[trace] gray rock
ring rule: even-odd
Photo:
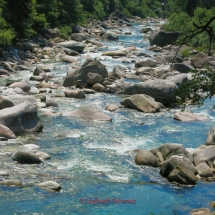
[[[179,74],[177,75],[168,77],[164,80],[172,81],[171,82],[175,83],[178,87],[183,84],[187,82],[188,82],[188,78],[186,74]]]
[[[215,145],[215,126],[208,132],[208,136],[206,141],[206,145]]]
[[[0,97],[0,110],[7,108],[12,107],[14,106],[13,102],[5,97],[1,96]]]
[[[102,52],[102,56],[106,56],[119,57],[127,56],[127,52],[124,50],[116,50],[112,51],[107,51],[103,53]]]
[[[118,39],[118,35],[112,32],[107,32],[103,34],[102,39],[108,40],[111,41],[117,41]]]
[[[85,93],[84,92],[77,89],[75,90],[69,90],[65,91],[65,97],[71,98],[75,98],[84,99],[85,97]]]
[[[22,103],[15,106],[1,110],[0,111],[0,124],[1,124],[7,127],[15,134],[29,133],[36,132],[41,132],[43,128],[43,124],[37,116],[37,109],[36,104],[24,103]]]
[[[99,83],[97,83],[92,86],[93,90],[95,90],[97,92],[104,92],[105,91],[105,87],[101,84]]]
[[[147,95],[143,94],[136,94],[122,100],[121,99],[121,104],[127,108],[129,108],[137,110],[143,112],[150,113],[154,113],[159,111],[163,106],[162,104],[157,102],[151,97]]]
[[[63,81],[63,86],[66,87],[74,85],[79,85],[77,84],[81,81],[86,83],[86,82],[89,78],[88,73],[92,73],[97,74],[103,77],[103,80],[108,77],[108,72],[106,68],[103,64],[96,60],[95,60],[90,59],[86,60],[82,66],[74,71],[73,71],[66,76]]]
[[[119,109],[119,106],[116,104],[111,104],[109,105],[104,109],[109,111],[112,112],[113,112]]]
[[[67,55],[66,55],[62,56],[63,57],[59,60],[62,62],[71,63],[77,63],[78,61],[79,60],[75,57]]]
[[[156,45],[162,47],[163,47],[170,44],[174,44],[177,39],[180,35],[180,33],[174,32],[169,32],[167,33],[161,31],[149,38],[151,47],[152,45]]]
[[[178,112],[174,115],[174,119],[185,122],[194,121],[201,121],[207,119],[207,117],[206,116],[202,116],[194,114],[190,112],[182,111],[183,112]]]
[[[34,154],[42,160],[47,160],[51,158],[52,157],[48,154],[44,152],[40,151],[39,151]]]
[[[150,58],[146,58],[141,60],[140,60],[136,62],[135,63],[135,67],[139,68],[142,67],[156,67],[158,64],[158,62],[154,60],[153,60]]]
[[[208,146],[208,147],[200,151],[194,158],[195,165],[197,165],[202,162],[206,162],[207,163],[209,161],[214,162],[215,158],[215,146]]]
[[[153,148],[149,151],[151,152],[157,157],[158,161],[162,163],[169,158],[174,155],[182,155],[187,158],[189,158],[192,162],[193,160],[193,159],[190,153],[186,150],[182,144],[165,144],[157,148]]]
[[[150,96],[154,98],[156,100],[154,101],[160,102],[165,105],[169,105],[170,103],[175,102],[176,94],[176,92],[178,88],[175,84],[169,81],[163,80],[151,80],[153,81],[148,81],[141,83],[134,84],[128,87],[127,86],[123,92],[122,90],[122,93],[130,95],[137,94],[145,94]]]
[[[79,42],[81,42],[89,38],[89,35],[85,33],[72,33],[70,36],[72,40]]]
[[[214,213],[211,213],[210,209],[206,208],[197,208],[199,209],[194,209],[190,211],[190,214],[193,215],[214,215]]]
[[[0,171],[0,176],[9,176],[9,174],[8,173],[4,171]]]
[[[83,105],[74,111],[63,114],[63,116],[68,116],[87,119],[93,120],[106,121],[112,121],[112,118],[109,116],[105,114],[100,110],[98,109],[96,105],[90,104],[87,104]]]
[[[130,20],[121,12],[117,10],[115,11],[114,11],[110,14],[109,19],[112,20],[112,19],[117,20],[122,20],[126,22],[130,23]]]
[[[61,186],[57,183],[53,181],[47,181],[45,182],[39,183],[38,186],[44,189],[46,189],[54,191],[60,191],[61,190]]]
[[[13,88],[20,88],[24,91],[22,92],[27,92],[31,90],[31,86],[29,84],[21,82],[16,82],[12,84],[8,87]]]
[[[155,70],[153,69],[155,68],[147,67],[141,67],[137,69],[135,73],[137,75],[148,75]]]
[[[54,107],[58,107],[58,104],[54,99],[50,98],[48,99],[46,99],[46,107],[52,107],[50,106]]]
[[[93,85],[97,83],[101,83],[104,79],[103,76],[95,73],[90,72],[87,74],[86,83],[92,85]]]
[[[0,124],[0,136],[5,138],[8,139],[16,139],[16,135],[7,127],[3,125]]]
[[[188,65],[184,63],[174,63],[173,68],[172,66],[172,70],[176,70],[182,73],[187,73],[191,71],[191,70],[195,70],[194,69],[193,67]]]
[[[213,175],[213,173],[210,167],[204,162],[201,163],[200,163],[196,166],[196,170],[197,170],[199,176],[204,177],[209,177]]]
[[[3,185],[8,186],[18,186],[19,187],[23,185],[21,181],[17,180],[4,180],[2,183]]]
[[[195,176],[195,175],[197,172],[192,162],[187,158],[186,158],[183,156],[174,155],[162,163],[160,171],[160,174],[164,177],[165,177],[171,182],[176,182],[180,184],[191,185],[193,185],[197,183],[197,179]]]
[[[18,151],[14,154],[13,159],[15,161],[16,161],[21,164],[40,164],[42,161],[41,162],[40,158],[33,154],[29,152],[25,151]]]
[[[43,77],[39,76],[31,76],[29,80],[33,81],[37,81],[41,82],[45,80]]]
[[[204,66],[207,62],[208,64],[209,58],[207,55],[208,54],[203,53],[199,53],[191,59],[191,65],[195,68],[200,68],[204,67]]]
[[[116,79],[120,79],[125,77],[124,69],[119,65],[115,65],[113,71],[111,75],[111,78]]]
[[[135,158],[135,163],[138,165],[145,165],[154,167],[158,167],[158,165],[159,165],[156,157],[150,152],[144,149],[140,150],[137,154]]]
[[[82,53],[85,47],[85,44],[81,42],[77,42],[73,40],[69,40],[71,41],[62,42],[58,44],[60,45],[67,48],[71,49],[80,53],[81,51]]]

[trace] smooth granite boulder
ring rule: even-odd
[[[191,59],[191,65],[195,68],[200,68],[204,67],[205,64],[208,63],[209,59],[208,55],[204,53],[200,52],[202,53],[199,53]]]
[[[201,121],[207,119],[207,117],[205,116],[203,116],[191,113],[192,112],[181,111],[183,112],[179,112],[175,113],[174,118],[174,119],[185,122],[194,121]]]
[[[213,173],[210,167],[204,162],[201,163],[200,163],[196,166],[196,170],[197,170],[199,176],[204,177],[209,177],[213,175]]]
[[[0,124],[0,136],[8,139],[16,139],[16,135],[7,127],[3,125]]]
[[[137,153],[137,154],[135,158],[135,163],[138,165],[145,165],[154,167],[158,167],[159,164],[156,157],[150,152],[144,149],[143,149],[141,150]]]
[[[14,103],[6,97],[2,96],[0,96],[0,110],[4,109],[5,108],[13,107],[14,105]]]
[[[77,89],[75,90],[66,90],[65,93],[65,97],[72,98],[79,98],[80,99],[85,98],[85,93],[84,92]]]
[[[111,74],[111,78],[116,79],[120,79],[125,77],[125,73],[123,68],[119,65],[115,65],[112,73]]]
[[[7,108],[0,110],[0,124],[1,124],[7,127],[15,134],[29,133],[36,132],[41,132],[43,128],[43,124],[39,118],[37,116],[37,109],[36,104],[26,103],[22,103],[15,106],[8,108]]]
[[[214,162],[215,158],[215,146],[209,146],[199,152],[194,158],[195,165],[197,165],[202,162],[206,162],[207,163],[209,161]]]
[[[143,94],[136,94],[122,100],[121,99],[121,104],[127,108],[135,109],[142,112],[150,113],[154,113],[159,111],[163,106],[161,103],[157,102],[151,97],[147,95]]]
[[[176,92],[178,88],[177,85],[172,82],[164,80],[151,80],[153,81],[148,81],[140,83],[134,84],[125,88],[121,93],[130,95],[139,94],[145,94],[150,96],[154,98],[155,100],[156,101],[161,103],[164,105],[168,105],[174,102],[175,102],[176,96]]]
[[[11,88],[19,88],[23,90],[23,92],[27,92],[31,90],[31,86],[29,84],[22,82],[16,82],[12,84],[8,87]]]
[[[68,41],[59,43],[59,45],[67,48],[71,49],[80,53],[83,52],[84,48],[85,48],[85,44],[83,42],[79,42],[72,40]]]
[[[146,59],[139,60],[135,62],[135,67],[139,68],[144,67],[156,67],[158,64],[158,62],[150,58],[144,58]]]
[[[166,80],[170,81],[176,84],[178,87],[183,84],[187,82],[188,82],[188,76],[185,74],[177,74],[179,75],[170,76],[165,79]]]

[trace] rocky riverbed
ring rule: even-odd
[[[181,108],[177,106],[175,93],[180,85],[192,79],[190,70],[194,68],[203,69],[207,63],[213,68],[215,59],[197,51],[190,49],[191,58],[183,58],[179,52],[172,66],[172,63],[177,47],[166,45],[174,39],[175,35],[169,36],[157,33],[164,20],[149,19],[143,20],[129,20],[121,13],[115,12],[105,22],[90,20],[86,27],[75,26],[69,40],[64,40],[60,35],[58,29],[42,29],[40,33],[31,40],[24,40],[13,46],[1,49],[0,126],[0,155],[1,159],[0,178],[2,186],[1,207],[6,210],[5,214],[30,214],[34,213],[43,214],[110,214],[121,210],[123,215],[132,209],[132,214],[145,214],[154,213],[171,214],[175,211],[179,214],[186,214],[193,208],[206,207],[213,200],[214,174],[215,145],[214,112],[209,109],[209,101],[201,108],[191,105],[181,112]],[[202,209],[203,213],[214,214],[208,209]],[[154,205],[163,205],[163,209],[155,208]],[[10,204],[15,204],[15,208],[9,208]],[[201,212],[192,210],[193,215]],[[118,205],[114,199],[121,199]],[[56,211],[57,203],[61,206]],[[127,202],[135,202],[134,206]],[[101,201],[96,202],[97,196]],[[193,198],[192,204],[188,199]],[[50,205],[46,205],[45,198]]]

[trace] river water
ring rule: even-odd
[[[202,107],[191,106],[190,108],[194,113],[207,115],[209,119],[199,122],[180,122],[173,119],[174,113],[180,109],[166,110],[153,114],[146,114],[134,110],[122,109],[112,113],[104,110],[107,105],[113,103],[119,104],[124,95],[118,95],[102,93],[88,95],[82,100],[55,97],[60,106],[54,110],[59,113],[76,109],[83,104],[94,103],[114,120],[110,122],[98,122],[59,116],[47,118],[41,117],[44,123],[44,129],[42,133],[35,135],[24,135],[9,144],[26,143],[34,143],[40,146],[41,150],[51,155],[53,157],[41,165],[23,165],[15,164],[15,172],[11,173],[13,177],[21,180],[25,185],[21,188],[0,186],[0,214],[7,215],[15,214],[20,215],[56,215],[72,214],[77,215],[137,215],[160,214],[164,215],[177,214],[188,214],[192,208],[209,207],[209,202],[215,199],[215,183],[199,182],[195,187],[183,188],[172,185],[165,179],[159,175],[159,169],[145,166],[136,166],[134,160],[135,155],[134,150],[144,148],[148,150],[166,143],[179,143],[188,148],[194,148],[206,142],[207,134],[214,124],[215,118],[215,112],[211,109],[215,101],[206,101]],[[109,48],[100,49],[99,53],[85,53],[80,58],[81,64],[84,60],[84,56],[89,55],[100,58],[110,72],[115,64],[134,68],[134,63],[121,63],[122,60],[105,57],[100,57],[103,50],[113,50],[120,46],[135,44],[142,52],[151,53],[146,50],[149,45],[140,32],[141,27],[137,24],[131,29],[132,35],[122,35],[118,40],[122,43],[114,42],[110,43],[103,41]],[[65,77],[69,65],[61,63],[47,63],[57,80]],[[54,180],[62,186],[62,191],[55,193],[38,188],[35,184],[47,180]],[[18,74],[21,78],[28,80],[32,74],[28,72]],[[11,167],[5,162],[1,162],[1,168],[5,170]],[[54,89],[52,94],[47,94],[47,98],[60,91]]]

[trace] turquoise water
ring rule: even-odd
[[[205,142],[208,132],[214,124],[215,118],[215,112],[211,109],[215,101],[206,101],[204,106],[198,108],[194,106],[189,108],[195,113],[207,115],[209,119],[204,121],[183,123],[172,119],[177,109],[169,111],[165,110],[155,114],[145,114],[134,110],[122,109],[112,113],[104,110],[107,105],[113,103],[118,103],[126,96],[102,93],[93,95],[87,95],[85,100],[62,98],[55,98],[59,105],[54,111],[61,113],[75,109],[83,104],[91,103],[95,104],[107,114],[113,118],[113,122],[98,122],[59,116],[49,118],[41,117],[44,123],[44,132],[37,135],[25,135],[18,138],[17,142],[26,143],[34,143],[40,146],[41,150],[51,155],[53,157],[41,165],[30,166],[26,165],[12,164],[16,171],[11,174],[11,178],[20,179],[25,185],[21,188],[13,188],[0,186],[0,202],[1,214],[6,215],[14,214],[19,215],[42,214],[47,215],[51,214],[104,215],[147,215],[151,213],[158,215],[183,214],[188,214],[192,208],[209,207],[209,202],[215,199],[215,183],[199,182],[194,188],[181,188],[171,184],[159,175],[159,169],[145,166],[136,166],[134,162],[135,155],[134,150],[143,148],[148,149],[159,146],[165,143],[182,143],[186,148],[197,147]],[[62,190],[57,193],[48,192],[34,185],[47,180],[54,180],[62,186]],[[68,68],[65,64],[56,64],[59,68],[51,71],[58,78],[65,75]],[[103,59],[104,64],[109,62],[109,71],[118,60]],[[2,160],[0,161],[2,169],[12,170],[11,166]],[[121,42],[129,41],[129,35],[121,38]],[[117,44],[108,43],[109,48],[113,49]],[[137,26],[133,30],[138,32]]]

